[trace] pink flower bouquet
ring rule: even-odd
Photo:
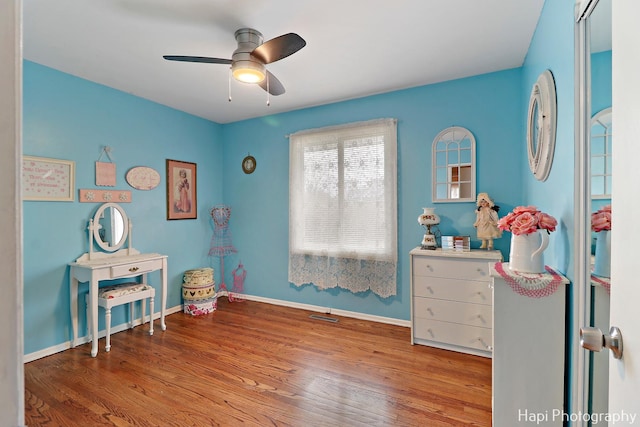
[[[597,211],[592,213],[591,218],[591,229],[595,232],[599,232],[605,230],[611,230],[611,205],[606,205]]]
[[[498,226],[501,230],[508,231],[516,235],[529,234],[535,232],[539,229],[544,229],[549,233],[556,230],[557,222],[553,216],[540,211],[534,206],[517,206],[510,213],[498,220]]]

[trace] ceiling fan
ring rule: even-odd
[[[241,28],[234,33],[238,46],[232,55],[232,59],[192,56],[163,55],[164,59],[172,61],[193,62],[220,64],[230,64],[233,77],[237,80],[246,83],[253,83],[257,84],[270,94],[276,96],[285,93],[284,86],[275,76],[266,69],[265,65],[285,58],[303,48],[306,44],[305,40],[296,33],[288,33],[264,42],[262,34],[253,28]]]

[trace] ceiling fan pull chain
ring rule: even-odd
[[[267,91],[267,107],[271,106],[270,105],[270,99],[269,82],[269,75],[268,72],[266,76],[267,82],[266,81]]]
[[[228,78],[228,101],[230,102],[232,101],[231,92],[231,75],[232,71],[230,67],[229,69]]]

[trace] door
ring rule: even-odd
[[[640,159],[640,52],[638,46],[640,31],[637,21],[640,16],[640,0],[615,0],[612,5],[612,53],[612,100],[614,133],[618,142],[613,150],[613,161],[615,173],[612,192],[612,243],[610,324],[620,327],[623,337],[623,356],[621,360],[609,359],[609,412],[612,416],[635,415],[635,424],[640,426],[640,400],[637,395],[640,388],[640,319],[639,315],[640,293],[640,275],[637,267],[640,237],[640,191],[637,184]],[[632,419],[624,419],[617,425],[631,425]]]

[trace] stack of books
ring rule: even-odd
[[[441,240],[442,242],[442,250],[468,251],[470,251],[470,236],[442,236]]]

